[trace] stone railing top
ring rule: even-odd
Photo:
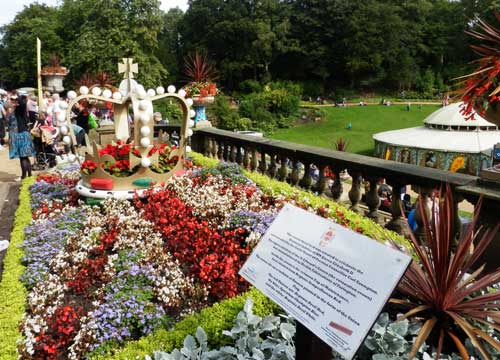
[[[205,128],[197,131],[200,135],[208,135],[214,138],[255,147],[259,150],[269,154],[278,154],[309,163],[313,163],[317,165],[329,165],[341,170],[346,169],[353,174],[357,172],[367,177],[378,177],[385,178],[389,184],[409,184],[422,186],[435,187],[446,182],[455,187],[467,185],[468,190],[476,185],[478,177],[408,164],[366,156],[332,150],[266,138],[261,138],[213,128]]]

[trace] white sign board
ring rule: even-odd
[[[286,204],[238,273],[246,279],[298,320],[311,331],[347,359],[352,359],[411,261],[410,257],[394,249],[302,209]]]

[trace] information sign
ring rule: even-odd
[[[241,269],[240,274],[289,313],[346,359],[352,359],[411,261],[410,257],[405,254],[328,220],[294,206],[286,204]]]

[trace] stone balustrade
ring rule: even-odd
[[[408,228],[402,212],[400,195],[405,186],[409,186],[420,195],[429,218],[433,192],[446,184],[450,185],[456,200],[456,210],[460,202],[466,199],[475,205],[480,195],[484,195],[482,214],[485,222],[494,223],[500,221],[500,188],[499,184],[483,182],[479,177],[463,174],[455,173],[354,154],[265,138],[261,138],[213,128],[205,128],[196,131],[192,139],[192,149],[206,156],[238,164],[252,171],[257,171],[271,177],[315,192],[319,195],[327,196],[337,201],[342,198],[346,182],[341,175],[347,172],[350,178],[351,187],[348,194],[351,209],[356,212],[363,213],[374,221],[384,225],[388,228],[401,234],[407,234]],[[378,190],[381,178],[391,187],[393,192],[389,221],[385,221],[380,212],[380,199]],[[424,237],[423,226],[423,216],[417,207],[415,217],[420,230],[416,232],[417,237]],[[364,182],[368,182],[364,197],[367,210],[360,206],[362,198]],[[455,221],[459,225],[458,210]]]

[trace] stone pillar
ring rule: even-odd
[[[432,212],[432,203],[431,194],[435,190],[431,188],[419,187],[419,192],[420,194],[416,206],[415,217],[418,227],[415,233],[415,237],[421,242],[426,242],[426,233],[424,225],[424,216],[428,219],[429,223],[431,220]],[[420,202],[422,202],[423,206],[424,213],[422,213],[421,208]]]
[[[343,187],[342,182],[340,175],[342,170],[341,170],[337,167],[332,167],[332,171],[334,175],[334,181],[331,188],[332,197],[336,202],[340,202],[343,191]]]

